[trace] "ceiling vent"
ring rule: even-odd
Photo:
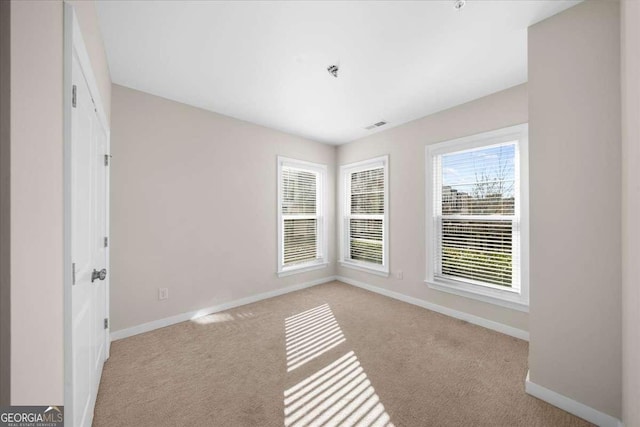
[[[379,121],[381,122],[378,122],[369,126],[365,127],[366,130],[371,130],[376,128],[379,127],[383,126],[387,124],[387,122],[383,121]]]

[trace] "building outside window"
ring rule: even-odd
[[[495,303],[526,311],[528,306],[528,211],[527,124],[427,146],[426,151],[427,199],[427,283],[433,288]]]

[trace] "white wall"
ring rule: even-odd
[[[63,344],[62,187],[62,28],[62,3],[21,1],[11,4],[11,238],[11,404],[63,404]]]
[[[335,147],[314,142],[123,87],[113,85],[112,141],[111,292],[111,312],[112,332],[175,315],[334,275],[335,256],[334,205]],[[276,159],[279,155],[328,165],[329,267],[282,278],[277,277]],[[169,300],[158,301],[158,290],[162,287],[169,288]]]
[[[621,1],[622,33],[622,142],[622,219],[622,252],[623,270],[622,285],[623,319],[623,421],[627,427],[640,426],[640,351],[640,261],[640,176],[640,2],[633,0]]]
[[[530,257],[531,279],[529,367],[531,381],[616,418],[621,416],[621,236],[620,69],[619,2],[588,1],[571,8],[529,28],[529,44],[530,202],[531,234]]]
[[[16,405],[38,405],[63,404],[63,129],[63,5],[61,1],[13,1],[11,5],[11,115],[10,152],[11,170],[10,183],[11,259],[10,264],[11,286],[11,404]],[[91,2],[81,2],[76,5],[82,30],[88,39],[98,39],[99,32],[95,15],[95,5]],[[89,43],[88,47],[91,60],[102,89],[106,90],[102,97],[109,100],[110,83],[108,70],[94,57],[104,56],[101,43]]]
[[[0,2],[0,406],[9,406],[11,385],[10,366],[11,354],[10,350],[11,338],[10,293],[11,289],[10,274],[10,83],[10,12],[11,2]]]
[[[431,289],[425,283],[425,145],[527,122],[527,85],[520,85],[474,101],[338,147],[338,164],[342,165],[383,155],[389,154],[389,227],[390,276],[386,278],[339,266],[337,270],[339,275],[477,316],[523,330],[528,331],[528,313],[513,310]],[[403,271],[403,279],[395,278],[398,271]]]

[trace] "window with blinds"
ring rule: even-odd
[[[438,255],[436,269],[436,277],[459,279],[507,287],[518,287],[518,252],[514,246],[517,241],[518,224],[515,212],[517,184],[515,174],[515,142],[501,145],[471,149],[444,154],[436,157],[435,180],[437,188],[435,204],[437,208],[436,225]]]
[[[326,167],[319,165],[279,157],[279,202],[280,260],[278,268],[279,273],[291,272],[299,269],[324,263],[326,258],[324,251],[326,245],[323,239],[324,222],[322,192],[323,183],[326,172]]]
[[[383,272],[388,271],[386,259],[386,228],[387,222],[386,201],[387,197],[386,178],[386,171],[387,159],[385,157],[342,167],[342,178],[344,193],[342,210],[343,214],[343,240],[341,261],[345,264],[350,264]]]
[[[515,127],[439,144],[427,148],[428,197],[427,211],[432,214],[427,226],[428,252],[428,280],[440,284],[464,285],[461,289],[486,288],[492,291],[492,296],[501,294],[494,292],[521,293],[523,288],[522,259],[522,177],[521,148],[526,146],[526,124]],[[523,299],[528,301],[528,288]]]

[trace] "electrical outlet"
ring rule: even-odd
[[[165,300],[169,298],[168,288],[159,288],[158,291],[158,299],[161,300]]]
[[[403,278],[403,272],[404,271],[400,270],[396,272],[396,278],[402,280]]]

